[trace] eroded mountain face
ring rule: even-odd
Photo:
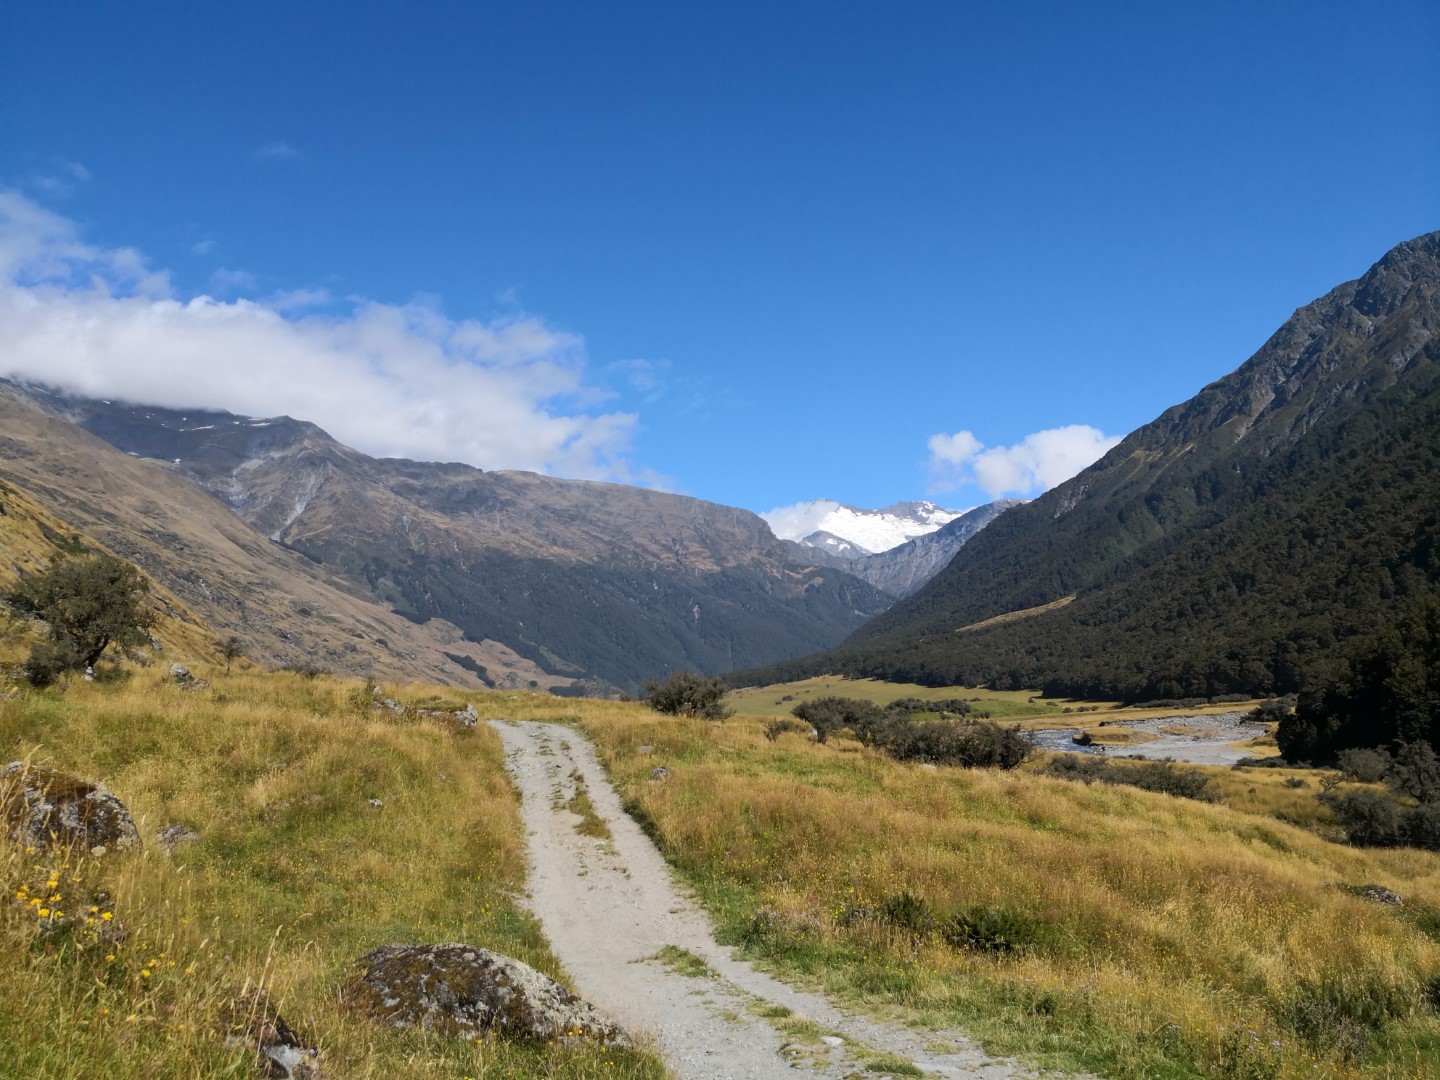
[[[890,596],[846,572],[795,557],[754,513],[680,496],[621,485],[562,480],[523,472],[483,472],[470,466],[371,458],[338,443],[314,425],[286,417],[253,419],[216,411],[176,410],[37,393],[46,408],[131,455],[163,462],[172,473],[214,495],[259,534],[311,560],[416,622],[439,618],[461,627],[468,638],[501,642],[552,676],[596,680],[631,691],[647,678],[685,666],[716,673],[830,646],[889,603]]]

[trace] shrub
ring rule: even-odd
[[[1038,944],[1042,927],[1037,920],[1023,914],[990,906],[975,906],[957,913],[946,920],[941,932],[946,942],[955,948],[1003,954],[1026,950]]]
[[[1426,803],[1403,812],[1401,823],[1401,839],[1405,845],[1429,849],[1440,849],[1440,804]]]
[[[1342,751],[1337,755],[1336,764],[1348,780],[1365,783],[1374,783],[1384,780],[1392,764],[1392,759],[1386,751],[1380,748],[1353,748]]]
[[[69,642],[43,642],[34,646],[22,667],[25,678],[35,688],[44,688],[53,685],[67,673],[82,667],[78,652]]]
[[[778,740],[779,736],[786,733],[806,733],[810,730],[808,726],[797,720],[786,718],[781,718],[767,722],[765,729],[765,737],[772,742]]]
[[[934,720],[915,723],[897,723],[887,730],[883,747],[898,760],[915,760],[940,765],[1013,769],[1025,761],[1032,751],[1031,744],[1021,737],[1018,731],[985,721]]]
[[[723,700],[728,688],[721,678],[704,676],[688,669],[672,673],[664,682],[649,681],[645,684],[646,702],[653,710],[669,715],[688,716],[713,720],[722,720],[733,713],[724,707]]]
[[[890,718],[884,710],[869,702],[836,696],[822,696],[795,706],[791,714],[813,727],[818,741],[824,743],[832,733],[848,729],[866,746],[876,745],[882,730]]]
[[[879,918],[883,923],[906,931],[918,937],[927,937],[936,930],[936,921],[933,911],[926,900],[911,893],[907,890],[885,898],[877,912]]]
[[[1063,779],[1138,787],[1144,790],[1207,802],[1220,801],[1208,776],[1198,770],[1178,768],[1169,762],[1108,762],[1099,756],[1061,753],[1054,756],[1042,770],[1046,774]]]
[[[1321,793],[1317,798],[1331,809],[1351,844],[1358,846],[1385,846],[1399,843],[1402,812],[1400,805],[1391,797],[1375,790],[1362,788]]]
[[[1440,801],[1440,759],[1428,742],[1416,740],[1401,745],[1385,778],[1392,790],[1411,797],[1422,803]]]
[[[1292,695],[1281,698],[1271,698],[1261,702],[1257,707],[1248,714],[1247,719],[1254,722],[1271,723],[1282,723],[1294,715],[1295,699]]]
[[[1411,1004],[1407,993],[1376,978],[1344,974],[1327,974],[1317,981],[1301,983],[1293,997],[1279,1009],[1279,1018],[1302,1039],[1316,1049],[1331,1053],[1350,1061],[1361,1060],[1368,1053],[1373,1035],[1379,1033],[1392,1019],[1409,1011]]]

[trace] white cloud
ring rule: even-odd
[[[844,508],[840,503],[827,499],[819,499],[776,508],[759,515],[769,524],[773,533],[780,538],[798,540],[822,528],[833,513]]]
[[[302,157],[301,153],[285,141],[277,141],[262,145],[254,153],[255,160],[298,159]]]
[[[1121,440],[1117,436],[1108,436],[1090,425],[1076,424],[1032,433],[1014,445],[987,448],[969,431],[933,435],[928,442],[932,491],[948,491],[969,483],[985,491],[992,499],[1007,495],[1031,496],[1046,491],[1072,477],[1099,458]]]
[[[210,239],[205,239],[192,244],[190,249],[193,254],[201,256],[207,255],[214,251],[217,245],[217,241]]]
[[[582,404],[598,395],[586,382],[584,340],[522,313],[490,322],[448,318],[434,303],[392,305],[353,297],[343,315],[297,314],[327,296],[318,290],[276,295],[264,300],[176,296],[167,274],[152,269],[131,249],[100,249],[83,242],[74,223],[13,192],[0,191],[0,373],[58,385],[84,395],[179,407],[215,407],[249,415],[287,414],[315,421],[344,443],[375,455],[464,461],[483,468],[527,469],[574,477],[642,482],[653,475],[633,467],[627,457],[638,419],[631,413],[588,413]]]

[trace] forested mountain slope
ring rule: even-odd
[[[1298,311],[1246,364],[1126,438],[1097,464],[1035,501],[1005,513],[967,545],[926,587],[863,627],[837,651],[784,667],[784,673],[831,670],[940,684],[982,681],[1097,697],[1137,698],[1296,690],[1307,667],[1330,661],[1350,638],[1382,628],[1409,606],[1436,592],[1440,567],[1440,232],[1398,245],[1364,275]]]

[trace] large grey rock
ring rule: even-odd
[[[131,815],[119,799],[104,787],[57,770],[16,761],[0,770],[0,804],[7,829],[17,842],[41,851],[56,846],[77,846],[95,855],[139,844],[139,836]]]
[[[345,994],[350,1007],[372,1020],[393,1028],[418,1027],[453,1036],[470,1037],[480,1032],[550,1041],[584,1039],[611,1046],[630,1046],[630,1040],[614,1021],[546,976],[515,959],[461,942],[432,945],[384,945],[359,960],[362,970]]]

